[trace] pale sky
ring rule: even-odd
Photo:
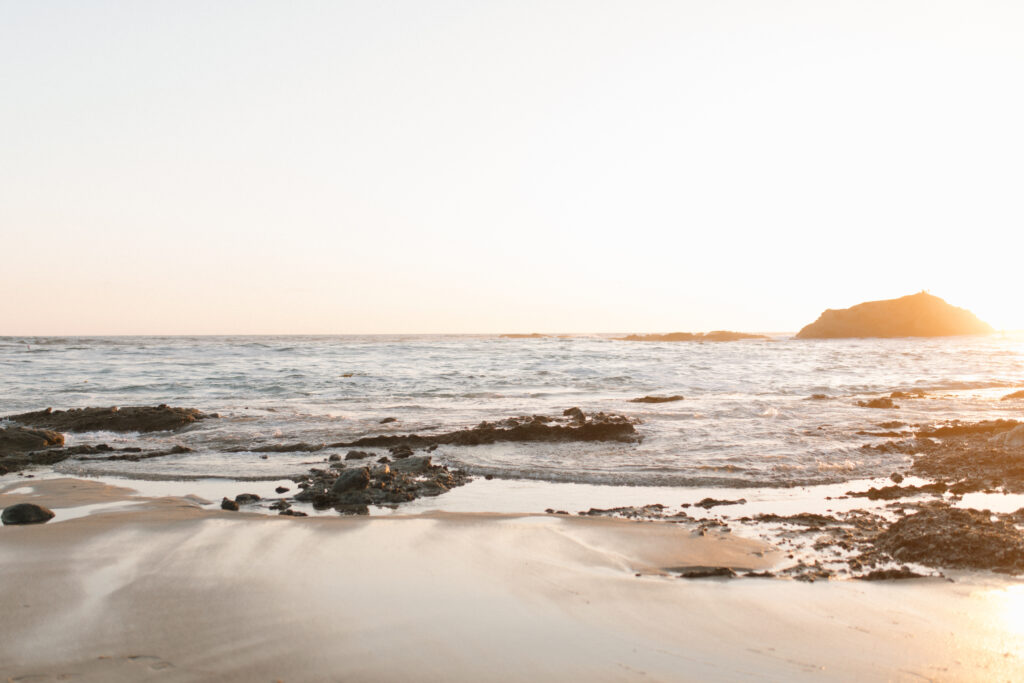
[[[927,290],[975,313],[998,328],[1024,329],[1024,2],[680,0],[661,2],[540,1],[62,2],[0,0],[0,335],[95,334],[702,331],[795,331],[827,309]]]

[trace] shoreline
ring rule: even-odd
[[[43,681],[74,673],[81,680],[352,680],[551,680],[568,676],[602,680],[648,677],[654,680],[829,677],[1007,679],[1022,667],[1024,586],[1013,579],[980,572],[960,572],[955,583],[934,579],[891,582],[830,581],[813,584],[777,579],[740,581],[676,579],[664,569],[689,564],[768,568],[780,555],[765,542],[710,530],[704,537],[678,525],[583,517],[438,512],[389,516],[288,519],[204,509],[194,498],[139,498],[101,482],[42,479],[31,483],[37,494],[83,505],[128,505],[38,526],[4,528],[0,534],[0,562],[10,580],[0,602],[7,615],[0,640],[0,658],[9,677],[37,675]],[[9,486],[0,495],[4,505],[12,500]]]

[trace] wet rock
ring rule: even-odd
[[[919,390],[912,390],[910,391],[894,391],[890,393],[890,398],[895,399],[919,399],[927,397],[927,393]]]
[[[379,424],[387,424],[397,422],[397,418],[391,417],[385,417],[379,421]]]
[[[830,398],[828,395],[821,393],[816,393],[809,396],[810,400],[827,400]]]
[[[893,472],[890,476],[890,480],[897,484],[901,484],[904,479],[903,475],[897,472]]]
[[[620,517],[631,519],[659,519],[664,517],[665,506],[661,504],[651,504],[640,507],[636,506],[619,507],[606,509],[591,508],[588,510],[577,513],[582,516],[597,516]]]
[[[0,454],[23,452],[64,445],[64,435],[47,429],[38,429],[15,426],[0,429]]]
[[[260,501],[261,499],[260,495],[249,493],[243,493],[235,496],[235,503],[238,505],[244,505],[253,504]]]
[[[680,395],[673,395],[671,396],[647,396],[631,399],[630,402],[635,403],[642,403],[655,404],[680,401],[684,400],[684,397]]]
[[[395,447],[390,448],[389,451],[395,459],[401,459],[411,457],[413,454],[413,449],[406,445],[400,445]]]
[[[348,470],[339,475],[331,487],[331,492],[335,494],[341,494],[349,491],[365,489],[369,486],[370,480],[370,470],[366,467],[350,470]]]
[[[771,513],[757,515],[754,519],[760,522],[780,523],[805,526],[817,529],[839,523],[835,517],[813,513],[800,513],[792,515],[780,515]]]
[[[297,511],[292,509],[285,509],[281,511],[280,510],[279,515],[287,516],[300,517],[308,517],[307,513],[301,511]]]
[[[7,416],[8,420],[27,426],[64,432],[106,431],[123,432],[146,432],[175,430],[192,424],[196,421],[218,417],[216,414],[207,414],[193,408],[182,408],[161,405],[157,406],[88,408],[55,411],[50,408],[40,411]]]
[[[580,408],[576,407],[572,407],[563,411],[563,416],[569,417],[575,420],[582,421],[586,421],[586,415]]]
[[[735,571],[728,567],[694,566],[690,567],[673,567],[666,570],[670,572],[679,574],[681,578],[691,579],[702,578],[735,578],[737,575]]]
[[[30,503],[19,503],[5,508],[0,516],[0,521],[5,525],[21,525],[45,523],[54,517],[55,513],[51,510],[42,506]]]
[[[220,507],[224,510],[235,511],[239,511],[239,506],[237,502],[226,497],[225,496],[222,500]]]
[[[743,498],[735,500],[715,499],[708,497],[694,504],[696,507],[700,507],[705,509],[709,509],[717,506],[746,504],[747,501]]]
[[[830,309],[823,312],[817,321],[805,327],[796,335],[796,339],[813,339],[862,337],[928,337],[962,335],[991,334],[994,328],[979,320],[972,312],[952,306],[941,299],[925,292],[920,293],[895,299],[862,303],[847,309],[837,310]]]
[[[896,485],[878,488],[872,487],[865,491],[860,492],[848,491],[847,495],[853,497],[865,497],[871,500],[894,500],[906,497],[928,494],[940,495],[948,491],[948,486],[941,482],[937,482],[920,486],[909,486],[903,487]]]
[[[291,508],[291,503],[284,499],[279,500],[275,501],[269,505],[269,509],[276,510],[285,510]]]
[[[856,405],[863,407],[879,409],[897,409],[901,406],[896,405],[890,397],[882,397],[880,398],[873,399],[866,401],[858,401]]]
[[[328,459],[329,462],[337,462],[341,460],[341,458],[340,454],[334,453],[336,454],[331,454]]]
[[[345,460],[357,460],[372,457],[372,454],[368,452],[355,450],[349,450],[345,456]]]
[[[1009,400],[1024,399],[1024,390],[1020,390],[1022,391],[1017,391],[1003,396],[1001,400]]]
[[[1008,573],[1024,573],[1024,535],[1011,524],[1001,520],[993,520],[991,512],[947,507],[924,510],[895,522],[875,540],[874,549],[901,562],[912,562],[929,566],[972,569],[983,569]]]
[[[874,570],[865,574],[854,576],[854,579],[869,581],[892,580],[899,580],[921,578],[927,578],[926,575],[915,572],[904,566],[897,569],[880,569]]]
[[[285,493],[285,492],[289,491],[289,487],[279,486],[275,488],[275,492],[279,494]]]

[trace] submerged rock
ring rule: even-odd
[[[862,337],[927,337],[988,334],[993,332],[993,328],[965,309],[952,306],[943,300],[925,292],[894,299],[862,303],[847,309],[836,310],[830,309],[823,312],[817,321],[806,326],[796,335],[796,339],[813,339]]]
[[[221,509],[231,511],[239,511],[239,505],[237,502],[226,497],[224,497],[220,505]]]
[[[162,431],[178,429],[200,420],[219,417],[215,414],[206,414],[194,408],[180,408],[161,405],[153,407],[127,407],[85,408],[62,411],[55,411],[50,408],[40,411],[7,416],[8,420],[32,427],[69,432],[102,431],[127,432],[143,432]]]
[[[30,503],[20,503],[5,508],[0,516],[0,521],[5,525],[20,525],[45,523],[54,517],[55,513],[51,510],[42,506]]]

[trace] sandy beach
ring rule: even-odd
[[[436,513],[370,518],[287,518],[206,510],[193,498],[140,498],[124,488],[87,480],[58,479],[11,484],[0,493],[0,507],[20,502],[59,501],[58,517],[47,525],[4,528],[0,534],[0,565],[5,577],[0,667],[8,680],[160,681],[503,680],[797,680],[1014,680],[1022,668],[1024,591],[1014,582],[987,573],[899,582],[681,579],[664,570],[688,566],[726,566],[747,570],[768,569],[780,560],[778,551],[759,541],[714,531],[702,536],[673,524],[541,515]],[[93,514],[73,516],[89,505]]]

